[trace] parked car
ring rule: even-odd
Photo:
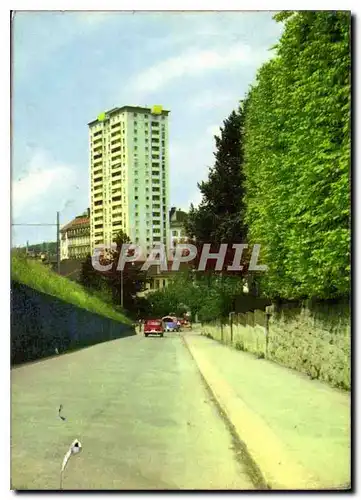
[[[178,332],[180,328],[179,327],[177,322],[177,318],[171,316],[167,316],[162,318],[163,324],[164,322],[164,327],[166,332]]]
[[[181,324],[183,328],[193,329],[192,328],[190,321],[186,319],[183,319]]]
[[[149,319],[145,321],[144,326],[144,333],[145,337],[152,334],[157,335],[163,337],[164,333],[164,325],[162,320],[160,319]]]

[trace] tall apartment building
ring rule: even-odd
[[[143,107],[123,106],[100,114],[97,119],[89,123],[90,143],[90,168],[91,184],[90,217],[91,221],[90,236],[92,254],[95,246],[102,244],[109,245],[114,241],[120,228],[129,236],[132,242],[142,247],[144,254],[159,243],[169,244],[169,159],[168,136],[168,117],[169,111],[163,110],[161,106],[151,108]]]

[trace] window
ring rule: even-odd
[[[138,196],[135,196],[135,200],[138,200]]]
[[[152,120],[151,125],[155,127],[159,127],[159,122],[157,121],[153,121]]]
[[[138,217],[139,215],[139,213],[137,212],[135,212],[135,216]]]
[[[119,152],[121,149],[120,145],[119,147],[118,147],[111,149],[111,151],[112,153]]]
[[[113,203],[115,201],[119,201],[123,198],[120,196],[113,196],[112,199]]]

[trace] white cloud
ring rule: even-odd
[[[197,76],[202,74],[207,71],[229,68],[234,66],[251,65],[257,65],[260,60],[264,58],[264,51],[255,51],[245,44],[236,44],[232,46],[224,46],[215,48],[208,50],[190,49],[177,56],[171,57],[154,65],[137,75],[132,86],[135,91],[147,93],[158,90],[166,85],[173,80],[184,77]]]
[[[200,109],[209,109],[221,107],[228,104],[234,106],[234,108],[238,107],[239,101],[239,96],[235,97],[230,94],[221,94],[217,88],[215,91],[207,91],[203,93],[196,96],[190,100],[190,104],[191,108]]]
[[[48,156],[45,152],[39,150],[35,152],[25,170],[25,175],[14,180],[12,184],[12,206],[14,218],[32,213],[39,213],[40,210],[45,217],[49,207],[54,207],[54,211],[60,211],[69,205],[70,199],[76,188],[76,175],[74,170],[71,166],[56,162]]]
[[[209,137],[209,135],[213,137],[213,136],[217,135],[219,136],[221,132],[220,127],[219,125],[211,125],[206,128],[206,133]]]

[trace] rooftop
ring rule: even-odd
[[[99,123],[108,119],[112,115],[117,114],[121,112],[127,111],[134,112],[148,113],[156,115],[167,115],[171,112],[169,110],[165,110],[160,107],[161,111],[156,112],[152,112],[155,106],[153,107],[149,107],[135,106],[125,105],[125,106],[113,108],[100,114],[98,118],[88,123],[89,126]],[[99,119],[100,115],[104,118]]]
[[[177,209],[174,207],[172,207],[169,214],[170,220],[171,225],[175,223],[182,223],[185,221],[187,214],[187,213],[179,209]]]
[[[89,226],[90,224],[90,218],[86,216],[80,216],[76,217],[71,221],[67,224],[61,228],[60,232],[63,232],[71,228]]]

